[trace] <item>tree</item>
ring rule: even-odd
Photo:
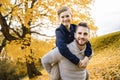
[[[28,2],[26,2],[26,1],[22,3],[21,1],[20,3],[16,1],[15,4],[15,6],[11,4],[10,4],[9,0],[8,1],[6,0],[5,2],[3,1],[0,2],[1,3],[0,6],[0,17],[1,31],[4,36],[4,38],[2,42],[2,45],[0,47],[2,48],[0,49],[1,51],[3,47],[6,46],[6,41],[9,41],[9,43],[13,43],[12,42],[16,44],[17,44],[18,41],[21,45],[21,49],[27,49],[31,50],[30,46],[31,42],[31,34],[30,29],[31,19],[27,20],[26,15],[30,14],[31,13],[32,15],[32,11],[29,10],[33,8],[33,4],[37,1],[36,0],[32,1],[30,9],[28,7]],[[27,69],[29,73],[27,74],[33,74],[28,76],[31,78],[35,76],[32,75],[40,75],[42,74],[38,71],[37,70],[35,67],[33,60],[30,62],[26,61],[27,67],[28,68],[30,69]],[[17,26],[12,27],[14,28],[11,27],[12,23],[12,21],[17,21],[17,22],[21,24]],[[28,52],[28,55],[24,57],[27,58],[25,59],[29,58],[29,55],[33,53],[32,52]],[[20,8],[24,6],[25,7],[23,12],[23,10],[24,9]],[[21,12],[20,15],[16,13],[19,13],[21,10],[22,14]],[[19,29],[19,28],[20,26],[20,28],[22,31],[21,33]],[[27,54],[22,54],[25,55]],[[7,22],[8,20],[8,24]],[[24,16],[21,16],[22,15]],[[35,71],[32,71],[33,70]]]
[[[0,53],[4,46],[5,47],[9,45],[7,44],[17,45],[13,47],[19,46],[24,52],[23,52],[21,57],[25,58],[22,60],[26,61],[27,66],[28,70],[28,73],[31,72],[30,66],[35,66],[31,55],[33,54],[33,51],[31,47],[31,34],[35,33],[40,35],[43,36],[49,36],[46,34],[44,34],[40,32],[34,31],[34,28],[38,27],[40,28],[44,28],[43,25],[47,25],[49,28],[49,24],[46,24],[44,20],[48,20],[50,21],[52,25],[56,25],[56,28],[58,25],[56,24],[59,24],[56,18],[57,17],[56,12],[57,9],[61,6],[66,6],[70,7],[73,13],[74,20],[73,23],[77,23],[76,24],[81,21],[85,21],[89,23],[91,29],[95,31],[97,30],[97,28],[94,23],[93,19],[91,18],[90,11],[90,6],[93,5],[94,1],[95,0],[1,0],[0,3],[0,22],[1,32],[4,37],[2,40],[0,48]],[[33,71],[34,74],[38,74],[37,68],[36,70],[35,67],[31,67],[36,71]],[[20,54],[16,56],[12,55],[13,58],[19,58],[20,56]],[[27,60],[30,59],[30,62]],[[8,54],[10,53],[9,51]]]

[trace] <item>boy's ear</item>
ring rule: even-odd
[[[58,20],[60,21],[60,16],[58,16]]]
[[[71,13],[71,19],[73,22],[73,15]]]
[[[73,17],[72,13],[71,16],[72,17]]]

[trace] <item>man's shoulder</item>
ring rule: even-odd
[[[76,44],[75,39],[74,41],[68,44],[67,46],[69,49],[73,49],[74,50],[78,49]]]
[[[75,41],[74,39],[71,43],[67,44],[68,48],[70,46],[76,45]]]

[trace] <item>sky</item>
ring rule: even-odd
[[[93,6],[91,11],[93,11],[91,13],[92,17],[95,21],[95,24],[98,28],[97,34],[98,36],[101,35],[107,34],[112,32],[119,31],[120,31],[120,0],[95,0],[94,6]]]

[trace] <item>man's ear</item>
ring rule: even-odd
[[[90,41],[90,33],[88,36],[88,40]]]
[[[74,32],[74,38],[76,38],[76,32]]]

